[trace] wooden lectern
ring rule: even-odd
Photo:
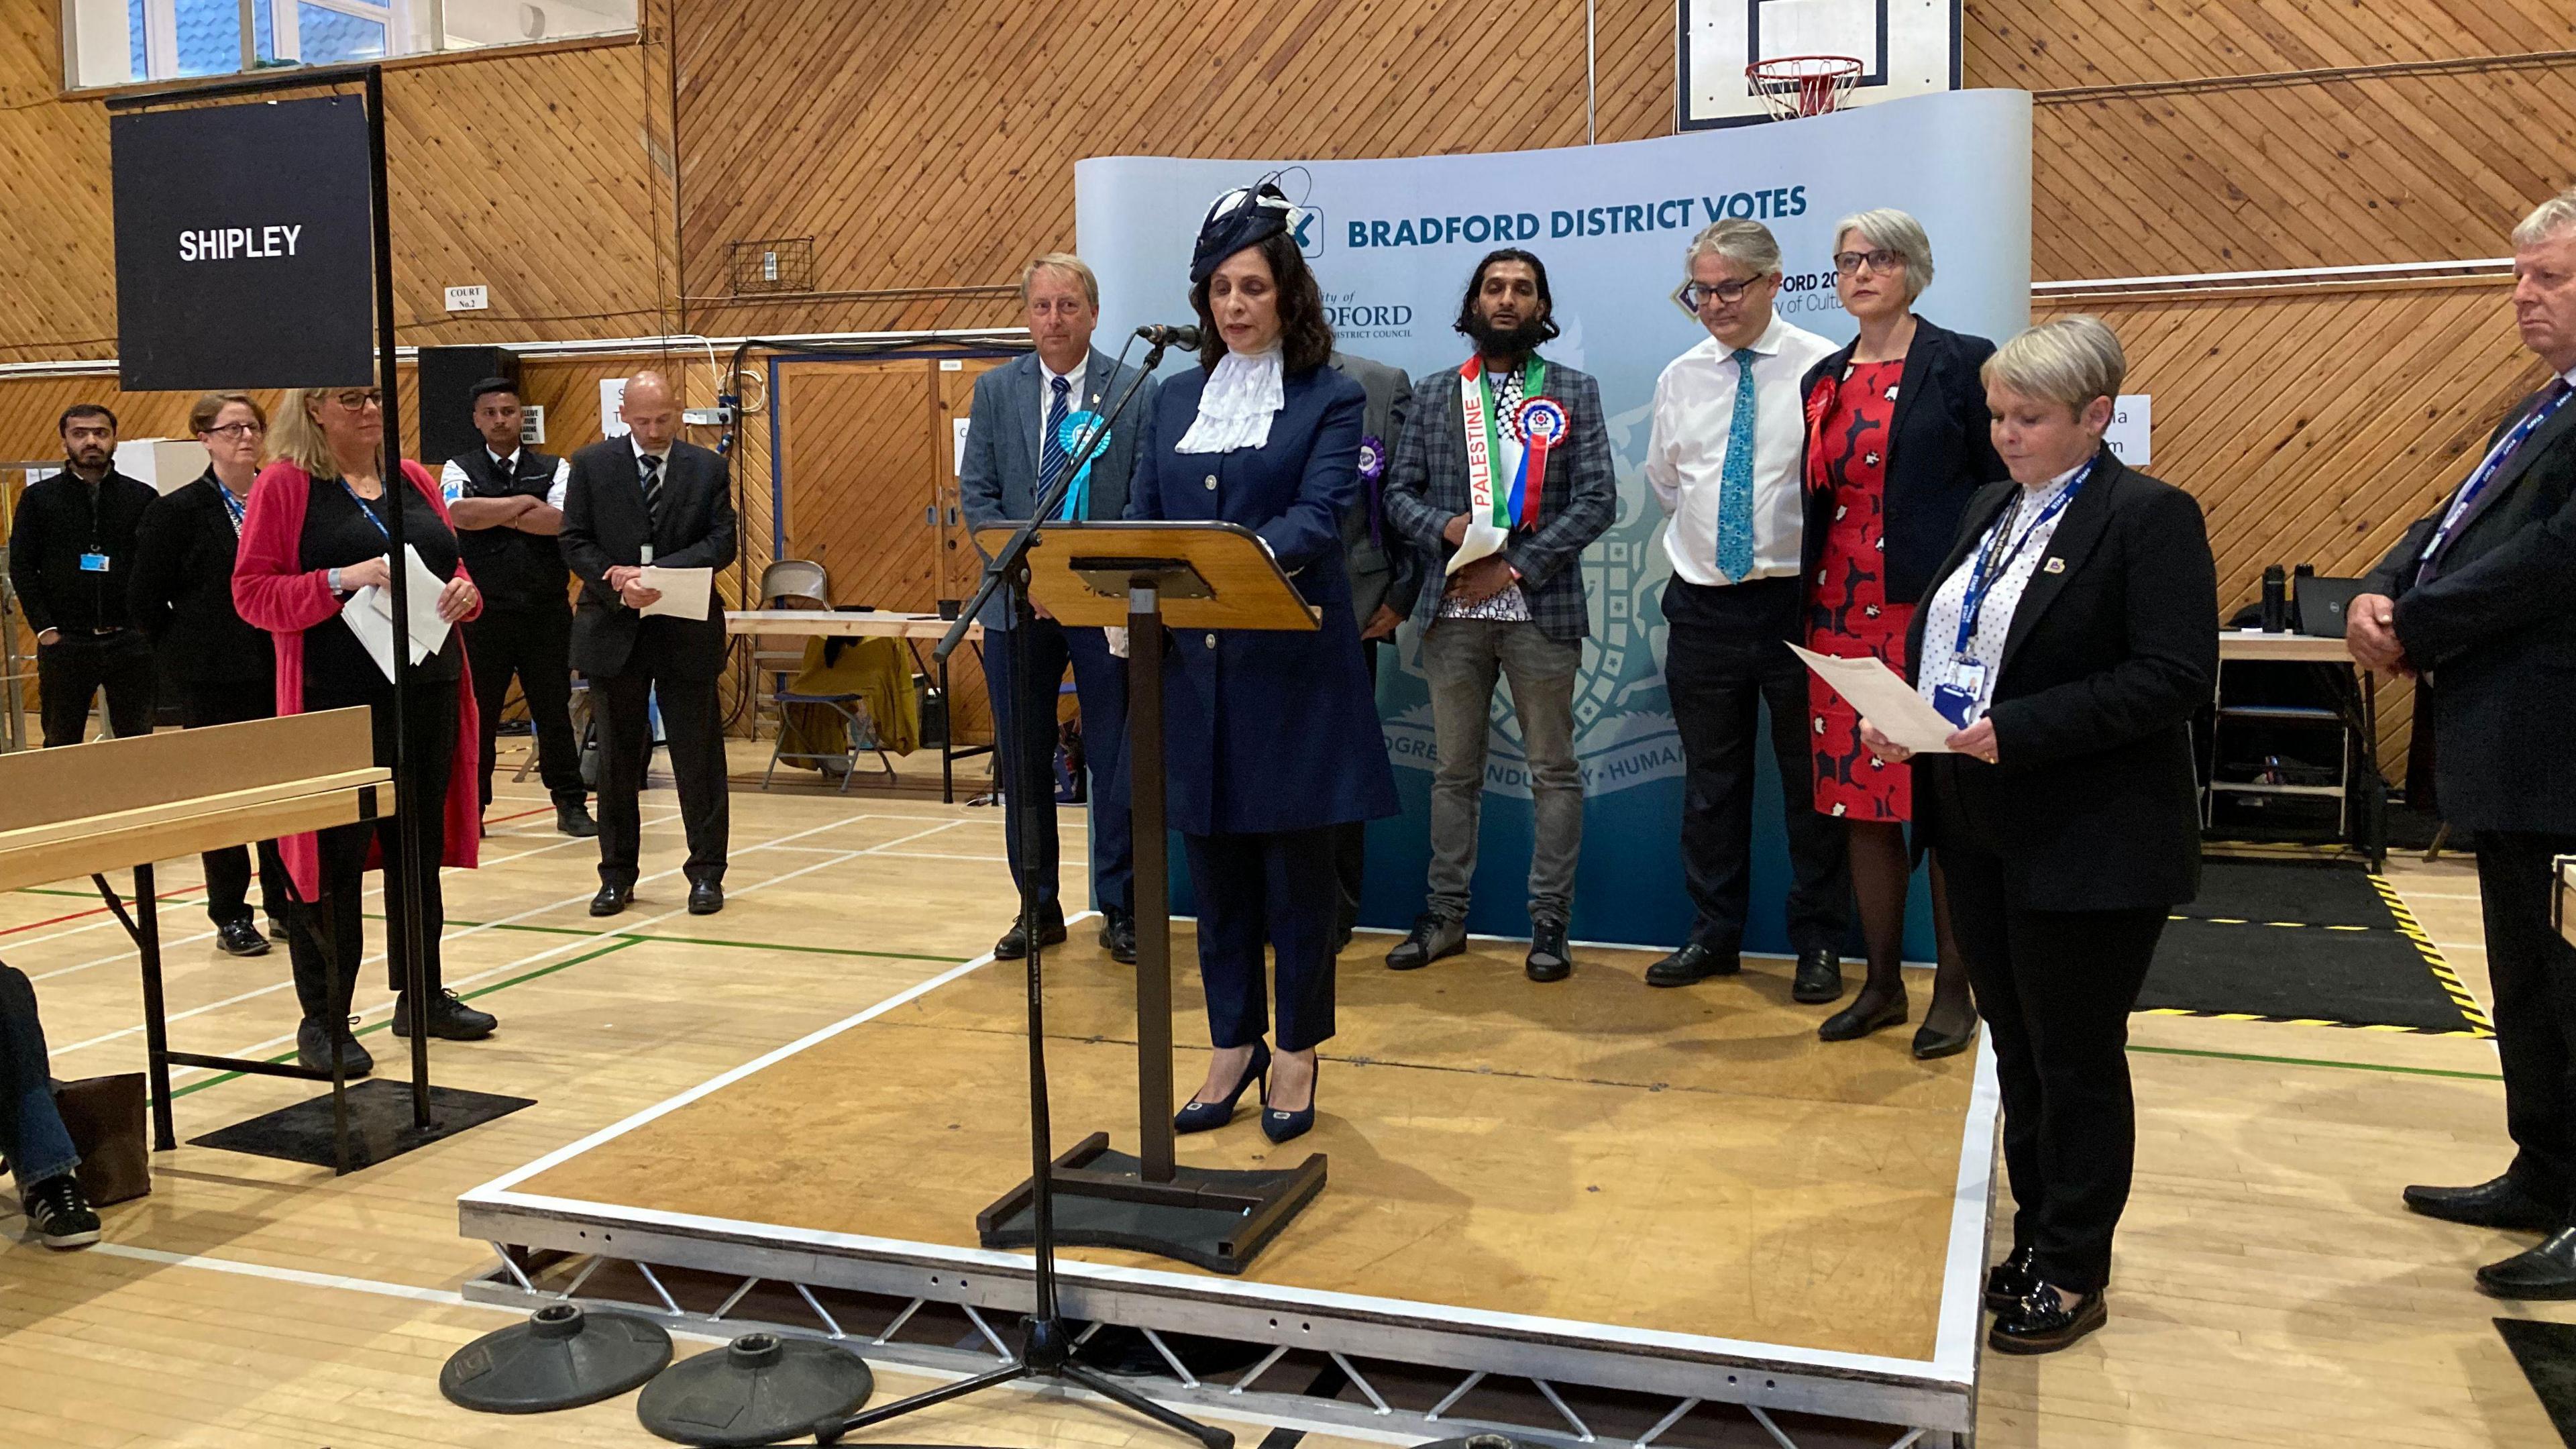
[[[1067,1244],[1118,1247],[1173,1257],[1218,1272],[1236,1274],[1325,1185],[1326,1158],[1314,1153],[1292,1169],[1269,1171],[1183,1169],[1176,1164],[1173,1132],[1171,945],[1162,694],[1164,628],[1315,631],[1321,622],[1255,533],[1230,523],[1069,522],[1047,526],[1027,555],[1032,600],[1065,625],[1129,630],[1129,743],[1137,944],[1140,1149],[1135,1157],[1109,1151],[1107,1133],[1093,1132],[1055,1160],[1056,1239]],[[1033,1241],[1031,1185],[1025,1182],[978,1215],[979,1236],[986,1247],[1025,1247]],[[977,540],[989,557],[1003,552],[1016,529],[982,529]]]

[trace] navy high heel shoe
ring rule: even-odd
[[[1316,1061],[1316,1078],[1311,1088],[1308,1108],[1292,1112],[1268,1109],[1266,1084],[1263,1096],[1264,1110],[1261,1116],[1261,1125],[1265,1135],[1275,1144],[1285,1143],[1310,1131],[1315,1121],[1315,1102],[1319,1094],[1320,1060],[1319,1056]]]
[[[1266,1078],[1270,1063],[1270,1054],[1266,1042],[1256,1042],[1255,1049],[1242,1076],[1222,1102],[1202,1103],[1194,1100],[1186,1104],[1174,1117],[1174,1131],[1180,1135],[1215,1130],[1228,1124],[1233,1118],[1237,1103],[1247,1087],[1258,1081],[1263,1083],[1266,1097]]]

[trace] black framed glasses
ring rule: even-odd
[[[359,410],[369,406],[381,407],[383,400],[381,388],[339,390],[329,395],[341,406],[353,410]]]
[[[1832,259],[1838,274],[1845,276],[1857,275],[1865,266],[1875,274],[1884,275],[1906,269],[1906,259],[1902,253],[1884,250],[1848,251],[1835,254]]]
[[[254,422],[240,422],[205,429],[207,435],[236,440],[263,437],[265,430],[261,424]]]
[[[1712,299],[1723,306],[1734,306],[1761,278],[1741,281],[1731,281],[1709,284],[1694,281],[1683,284],[1673,295],[1675,301],[1686,311],[1696,316]]]

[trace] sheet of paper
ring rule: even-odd
[[[1470,521],[1465,536],[1456,552],[1447,562],[1446,573],[1454,575],[1460,568],[1501,551],[1508,540],[1508,531],[1489,522]]]
[[[645,587],[660,591],[661,597],[637,611],[644,616],[664,615],[704,620],[708,615],[713,573],[713,568],[674,568],[647,566],[642,569],[641,581]]]
[[[446,585],[425,566],[414,547],[406,545],[410,613],[409,644],[411,661],[417,664],[442,648],[453,625],[438,615],[438,600]],[[371,585],[356,591],[343,607],[341,616],[388,679],[393,677],[391,590]]]
[[[1868,722],[1894,742],[1916,753],[1950,753],[1946,740],[1955,728],[1912,687],[1878,658],[1845,658],[1824,655],[1790,644],[1798,658],[1848,702]]]

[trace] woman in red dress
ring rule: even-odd
[[[1912,305],[1933,277],[1929,243],[1919,223],[1902,211],[1881,209],[1846,218],[1835,229],[1837,295],[1860,329],[1854,343],[1820,363],[1805,378],[1807,647],[1841,657],[1875,656],[1903,675],[1912,613],[1955,534],[1962,511],[1978,487],[2007,475],[1989,440],[1981,366],[1995,349],[1988,340],[1946,330],[1915,314]],[[1850,1040],[1909,1020],[1902,951],[1911,860],[1904,829],[1912,814],[1910,771],[1885,765],[1861,743],[1858,715],[1828,685],[1810,680],[1815,809],[1848,821],[1851,870],[1869,956],[1868,977],[1854,1002],[1819,1026],[1825,1041]],[[1916,1057],[1954,1055],[1973,1040],[1974,1012],[1938,885],[1932,894],[1939,946],[1933,1003],[1913,1043]]]

